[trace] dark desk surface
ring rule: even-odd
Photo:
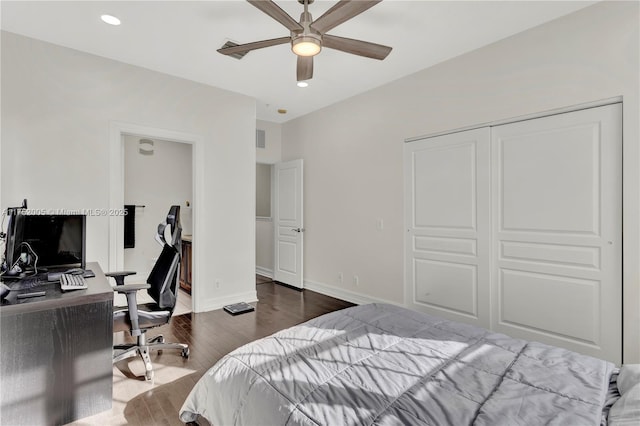
[[[59,282],[46,282],[46,273],[40,280],[45,283],[38,285],[25,285],[30,279],[33,284],[33,279],[28,278],[22,281],[5,282],[12,290],[2,302],[0,312],[1,317],[56,308],[109,300],[113,300],[113,291],[111,286],[97,262],[87,263],[86,269],[92,270],[96,276],[92,278],[85,278],[88,288],[79,290],[62,291]],[[19,293],[46,291],[45,296],[22,299],[16,299]]]
[[[9,284],[13,289],[0,308],[0,334],[2,341],[0,348],[0,425],[64,424],[111,409],[112,403],[113,291],[98,263],[91,263],[86,266],[95,273],[95,278],[86,278],[88,289],[61,292],[60,283],[50,283],[34,286],[18,281]],[[46,296],[24,299],[16,299],[19,292],[46,291]]]

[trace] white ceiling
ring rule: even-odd
[[[245,1],[68,1],[3,1],[1,5],[1,28],[5,30],[251,96],[257,100],[257,119],[275,122],[284,122],[384,84],[590,5],[596,1],[410,1],[386,0],[328,33],[392,46],[393,50],[383,62],[325,48],[315,57],[313,78],[307,88],[296,87],[296,59],[288,44],[252,51],[240,61],[215,52],[228,40],[240,43],[287,36],[289,30]],[[316,0],[309,9],[315,19],[334,4],[336,0]],[[296,1],[277,1],[278,5],[298,20],[303,7]],[[119,17],[123,24],[117,27],[104,24],[99,16],[106,13]],[[276,113],[281,107],[289,111],[284,115]]]

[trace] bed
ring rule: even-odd
[[[529,424],[568,425],[605,425],[608,412],[620,396],[616,386],[618,371],[611,363],[559,348],[512,338],[476,327],[385,304],[371,304],[349,308],[322,316],[243,346],[225,356],[202,377],[191,392],[180,411],[180,419],[188,423],[202,416],[214,425],[519,425]]]

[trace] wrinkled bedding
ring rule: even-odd
[[[180,417],[184,422],[195,421],[199,414],[215,425],[490,425],[600,425],[614,365],[608,362],[547,345],[515,339],[476,327],[385,304],[373,304],[353,307],[325,315],[246,345],[228,354],[206,373],[196,385],[182,407]]]

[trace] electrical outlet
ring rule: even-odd
[[[220,288],[220,280],[216,280],[215,283],[215,288],[218,289]]]
[[[354,275],[353,278],[353,283],[355,286],[359,286],[359,277],[356,275]]]
[[[384,222],[382,218],[378,218],[376,222],[376,224],[377,230],[382,231],[384,228]]]
[[[344,273],[340,272],[338,274],[338,281],[341,285],[342,284],[344,279],[343,274]]]

